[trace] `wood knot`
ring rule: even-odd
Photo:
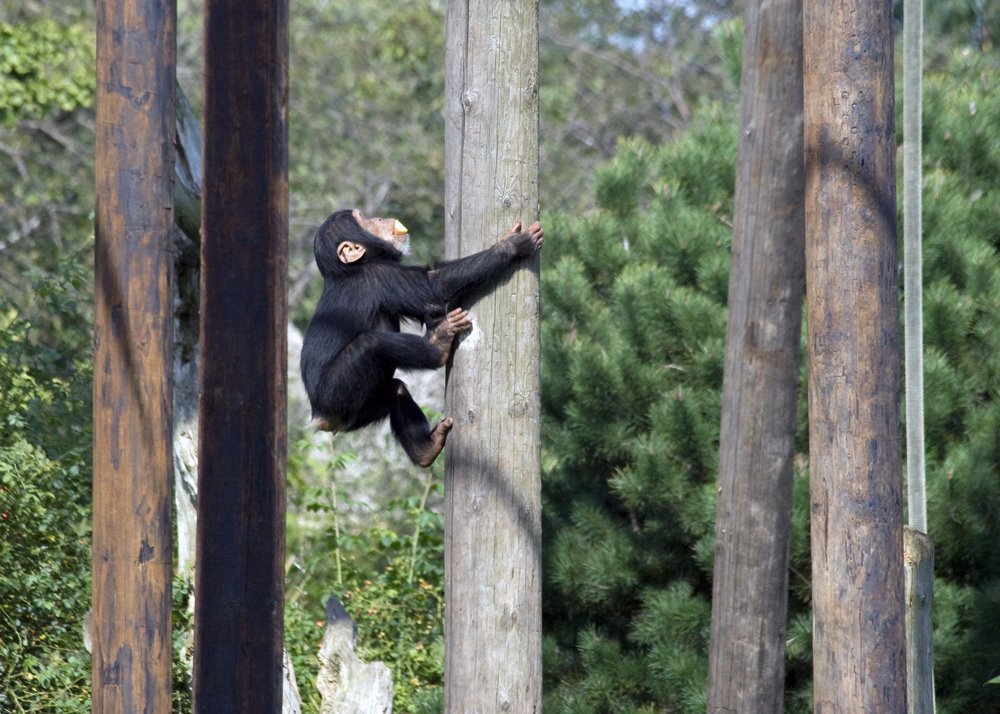
[[[514,393],[508,409],[508,415],[513,418],[517,419],[529,416],[532,412],[532,406],[530,401],[527,396],[521,393]]]

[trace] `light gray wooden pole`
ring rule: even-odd
[[[446,451],[446,616],[445,711],[455,713],[511,711],[520,714],[541,711],[541,591],[538,258],[517,268],[497,290],[461,305],[471,310],[474,328],[460,343],[449,371],[445,411],[456,420]],[[517,220],[529,225],[538,215],[538,149],[537,0],[515,0],[506,2],[456,1],[448,2],[446,66],[446,256],[452,258],[482,250],[506,234]]]
[[[921,212],[922,200],[922,69],[923,0],[904,0],[903,53],[904,105],[903,110],[903,214],[904,332],[908,527],[904,534],[904,565],[906,580],[907,686],[908,711],[912,714],[932,714],[935,710],[932,631],[933,571],[933,545],[928,535],[924,437],[924,392],[923,369]]]

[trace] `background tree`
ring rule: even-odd
[[[559,210],[578,210],[592,207],[593,172],[614,155],[620,137],[641,138],[656,146],[674,137],[687,126],[699,104],[724,94],[735,102],[735,85],[729,84],[726,64],[711,36],[721,22],[742,15],[742,0],[700,0],[682,3],[671,0],[636,2],[558,0],[541,4],[541,164],[544,208]]]
[[[36,273],[32,281],[36,293],[29,306],[5,297],[0,300],[0,466],[0,711],[89,711],[90,659],[80,638],[80,624],[90,606],[90,376],[89,331],[80,329],[89,320],[86,305],[74,297],[88,279],[84,266],[68,260],[55,276]],[[66,327],[52,330],[52,324]]]
[[[694,128],[661,149],[630,142],[597,174],[598,211],[580,220],[549,219],[548,229],[561,238],[543,263],[543,440],[546,446],[543,487],[545,550],[546,712],[629,712],[638,710],[705,711],[719,417],[723,366],[736,130],[733,114],[718,107],[698,114]]]
[[[80,637],[80,624],[90,604],[91,361],[90,254],[93,201],[92,165],[93,35],[92,12],[54,7],[51,15],[23,5],[0,10],[0,391],[0,711],[89,711],[90,661]]]
[[[30,4],[0,9],[0,149],[0,286],[6,295],[30,301],[38,274],[58,277],[61,260],[89,262],[92,243],[93,179],[94,20],[92,7],[54,6],[46,12]]]
[[[1000,33],[1000,19],[995,0],[973,0],[956,2],[928,3],[924,9],[924,58],[925,66],[935,71],[943,71],[949,64],[951,54],[958,48],[967,48],[976,52],[993,53],[996,49],[996,43]],[[895,0],[894,7],[897,30],[901,29],[903,1]]]
[[[711,515],[718,411],[719,398],[723,329],[711,310],[724,310],[731,165],[717,154],[735,155],[735,117],[701,113],[684,137],[658,150],[628,144],[598,174],[598,210],[587,216],[548,224],[563,239],[543,264],[543,345],[545,594],[547,711],[704,710],[707,639],[707,579],[711,569]],[[946,71],[926,77],[925,156],[928,167],[925,225],[929,519],[937,550],[935,649],[939,712],[988,711],[1000,705],[1000,687],[982,685],[995,674],[1000,646],[989,633],[1000,612],[999,566],[988,545],[997,535],[997,491],[998,410],[995,313],[998,252],[996,184],[1000,123],[995,107],[998,57],[971,52],[954,56]],[[800,391],[794,479],[785,707],[792,712],[812,711],[806,404]],[[638,283],[646,289],[628,288],[642,275],[670,276]]]
[[[1000,204],[996,177],[1000,175],[1000,97],[998,93],[998,54],[969,51],[954,54],[945,70],[924,77],[924,307],[928,528],[935,545],[935,665],[938,711],[989,711],[1000,707],[1000,687],[982,685],[996,673],[1000,659],[1000,643],[992,633],[1000,616],[1000,554],[985,545],[998,536],[1000,457],[1000,366],[995,357],[1000,346],[1000,331],[996,316],[1000,307]]]

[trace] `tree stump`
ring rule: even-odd
[[[392,673],[383,662],[364,663],[355,654],[357,627],[336,596],[331,596],[327,603],[327,615],[326,628],[318,656],[321,664],[316,683],[322,698],[320,714],[392,714]]]

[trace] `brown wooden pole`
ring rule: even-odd
[[[194,710],[203,714],[226,712],[276,712],[281,711],[286,440],[287,139],[288,8],[286,0],[207,0],[205,22],[204,133],[201,271],[201,375],[194,665]]]
[[[475,327],[461,342],[449,371],[446,412],[456,420],[446,451],[446,617],[445,706],[446,712],[541,712],[541,555],[539,317],[538,259],[528,267],[518,269],[503,286],[481,299],[461,306],[471,309]],[[450,258],[473,253],[494,244],[520,219],[526,228],[538,216],[538,0],[516,0],[502,3],[455,0],[448,2],[446,68],[446,253]]]
[[[814,626],[814,699],[816,712],[906,712],[901,479],[899,302],[897,276],[892,11],[890,0],[858,0],[850,3],[807,2],[804,7],[804,76],[806,185],[806,261],[809,364],[811,524]]]
[[[792,481],[804,276],[804,173],[802,147],[802,0],[752,1],[747,4],[741,87],[740,146],[735,202],[726,362],[723,393],[713,586],[708,712],[780,712],[783,704],[789,549],[792,505]]]
[[[172,298],[173,161],[176,9],[173,2],[102,0],[97,3],[97,42],[94,385],[93,414],[93,600],[92,711],[104,714],[171,710],[171,402],[173,325]]]

